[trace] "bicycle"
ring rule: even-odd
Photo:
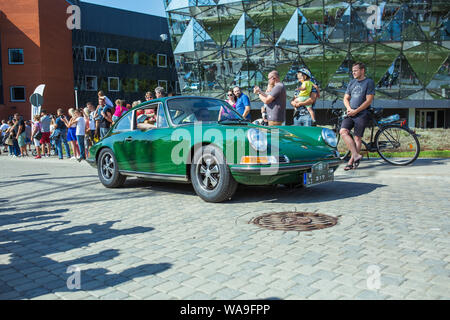
[[[362,140],[361,153],[366,153],[369,160],[369,153],[377,152],[382,159],[391,164],[401,166],[409,165],[417,159],[420,153],[420,145],[417,134],[406,126],[406,119],[400,119],[396,121],[383,123],[381,117],[383,108],[370,108],[369,111],[370,120],[367,128],[371,128],[370,141],[368,142]],[[337,100],[332,101],[331,112],[335,117],[331,119],[334,123],[333,129],[336,134],[338,141],[338,149],[342,150],[339,155],[341,160],[349,160],[350,152],[343,141],[339,144],[341,141],[339,132],[341,128],[342,121],[346,118],[346,112],[341,109],[337,109],[333,108]],[[379,128],[374,135],[375,127]],[[353,139],[353,130],[350,134]]]

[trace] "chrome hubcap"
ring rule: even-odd
[[[109,154],[105,154],[102,159],[101,164],[101,172],[104,179],[109,180],[111,179],[114,173],[114,162],[112,156]]]
[[[198,179],[202,188],[208,191],[214,190],[217,186],[220,180],[220,171],[217,162],[216,158],[211,155],[205,155],[202,159],[198,166],[197,173]]]

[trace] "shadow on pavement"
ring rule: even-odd
[[[365,169],[390,170],[393,169],[425,166],[436,165],[445,165],[450,162],[450,159],[420,159],[420,158],[411,164],[406,166],[398,166],[390,164],[385,161],[381,159],[373,159],[371,158],[368,162],[365,157],[361,164],[357,170],[362,171]]]
[[[39,174],[30,174],[17,176],[20,177],[31,177],[38,176],[49,175],[49,173],[43,173]]]
[[[281,186],[267,187],[269,186],[244,186],[240,185],[231,202],[237,203],[260,202],[258,201],[273,203],[310,203],[339,200],[350,198],[370,193],[377,189],[387,185],[369,183],[338,181],[318,185],[307,188],[302,187],[292,188]]]
[[[113,224],[120,221],[109,221],[104,223],[70,227],[62,229],[62,226],[71,222],[55,220],[61,217],[60,213],[69,212],[68,208],[51,211],[27,212],[10,215],[0,215],[0,225],[24,224],[13,229],[0,230],[0,255],[8,255],[8,263],[0,265],[0,299],[31,299],[48,293],[63,292],[75,292],[68,288],[68,279],[72,274],[68,271],[68,266],[76,266],[80,267],[81,290],[97,290],[127,282],[135,278],[156,274],[170,268],[171,263],[147,264],[130,268],[115,274],[104,268],[87,269],[79,265],[111,260],[120,255],[118,250],[112,249],[66,261],[54,261],[50,255],[62,254],[71,250],[83,248],[99,242],[123,236],[148,232],[155,229],[146,227],[136,227],[125,229],[112,229]],[[36,230],[36,225],[47,225]],[[41,222],[38,224],[28,224],[32,222]]]
[[[262,202],[289,203],[303,203],[340,200],[367,194],[378,188],[387,186],[386,185],[370,183],[341,181],[346,177],[339,177],[336,181],[315,186],[308,188],[289,188],[281,185],[271,186],[251,186],[239,185],[237,190],[230,203]],[[187,195],[197,196],[191,184],[180,184],[174,183],[152,182],[136,179],[128,181],[127,188],[145,188],[154,191],[164,192]]]
[[[58,184],[52,180],[61,180],[66,181],[76,179],[82,179],[92,177],[98,177],[95,175],[89,175],[87,176],[74,176],[52,177],[46,177],[30,179],[22,179],[6,180],[0,181],[0,187],[9,187],[25,183],[31,183],[36,182],[45,183],[53,185],[57,185]],[[63,185],[67,185],[65,184],[60,184]],[[51,180],[53,181],[48,181]]]
[[[151,181],[143,179],[136,179],[130,178],[132,179],[127,179],[125,184],[122,189],[127,189],[142,188],[158,192],[165,192],[197,196],[191,184],[184,183],[162,182]]]

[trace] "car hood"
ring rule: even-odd
[[[226,127],[231,127],[234,129],[243,129],[245,132],[251,128],[256,128],[268,133],[268,142],[270,146],[271,154],[285,155],[292,161],[305,161],[323,159],[336,158],[335,148],[328,146],[324,141],[321,133],[323,128],[319,127],[282,126],[269,127],[257,125],[250,123],[246,123],[246,124],[220,125]]]

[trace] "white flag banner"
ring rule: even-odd
[[[32,101],[30,101],[31,105],[31,119],[32,121],[35,115],[39,115],[40,113],[42,102],[38,103],[34,102],[37,105],[33,105],[33,100],[34,101],[39,101],[39,99],[34,99],[36,100],[31,99]],[[42,85],[37,86],[33,93],[32,98],[34,94],[35,95],[40,95],[42,99],[40,100],[43,101],[43,97],[45,86],[45,84],[40,84]]]

